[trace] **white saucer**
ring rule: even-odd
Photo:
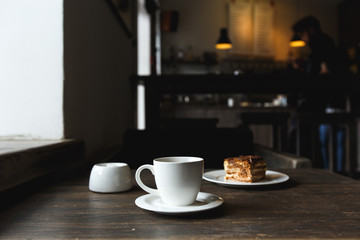
[[[242,182],[231,180],[225,180],[225,170],[216,170],[214,171],[206,172],[202,178],[210,182],[216,183],[223,186],[232,187],[251,187],[268,185],[277,184],[287,181],[289,178],[289,176],[285,174],[279,172],[267,170],[266,172],[265,179],[261,180],[257,182],[250,183],[246,182]]]
[[[200,192],[197,197],[196,201],[193,205],[185,206],[171,206],[164,204],[160,197],[150,194],[144,195],[139,197],[135,200],[135,204],[139,207],[146,210],[152,211],[163,214],[173,215],[182,214],[186,214],[205,211],[215,208],[219,206],[223,203],[223,199],[216,195],[208,193]]]

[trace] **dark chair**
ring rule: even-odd
[[[251,130],[246,127],[240,127],[238,128],[203,128],[159,129],[143,130],[129,129],[124,133],[123,147],[120,155],[121,161],[128,163],[131,168],[136,168],[143,164],[150,163],[151,165],[154,158],[166,156],[195,156],[204,158],[205,162],[205,168],[223,168],[223,164],[224,158],[242,155],[253,154],[253,136]]]
[[[198,128],[216,128],[219,121],[219,119],[215,118],[164,118],[160,119],[160,128],[165,129],[173,129],[180,128],[184,129],[184,128],[188,129],[193,128],[191,129]]]
[[[253,144],[253,136],[251,130],[246,127],[240,127],[238,128],[229,128],[171,129],[143,130],[129,129],[125,132],[124,137],[123,145],[120,153],[111,160],[124,162],[128,163],[131,168],[135,169],[144,164],[152,164],[152,160],[158,157],[169,156],[195,156],[204,158],[205,162],[205,168],[210,169],[222,169],[224,159],[228,157],[232,157],[240,155],[255,154],[263,157],[267,163],[269,169],[284,169],[307,168],[311,167],[311,163],[309,159],[289,153],[277,151],[276,150]]]

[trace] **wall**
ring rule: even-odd
[[[63,70],[63,0],[49,0],[13,0],[11,1],[0,1],[0,101],[0,139],[59,139],[63,137],[63,103],[62,99],[63,93],[63,81],[64,77]]]
[[[323,31],[328,34],[333,38],[336,43],[338,42],[338,13],[337,6],[343,0],[275,0],[276,8],[276,21],[275,26],[276,32],[275,45],[276,53],[275,60],[286,60],[288,49],[282,46],[287,46],[288,42],[292,35],[291,27],[297,20],[309,15],[312,15],[318,18],[321,24]]]
[[[85,140],[86,156],[97,153],[105,148],[122,143],[122,137],[125,130],[130,127],[134,127],[134,107],[132,92],[128,77],[134,73],[134,52],[131,39],[127,37],[106,2],[101,0],[64,0],[64,58],[65,78],[64,93],[65,137],[70,138],[79,138]]]
[[[169,57],[169,50],[171,46],[185,50],[191,45],[193,54],[200,57],[204,51],[215,51],[214,45],[219,35],[220,27],[227,27],[227,5],[231,0],[185,0],[181,1],[175,0],[160,0],[162,10],[176,10],[180,12],[180,17],[178,31],[174,33],[166,32],[162,34],[162,49],[164,58]],[[288,49],[288,42],[292,35],[291,26],[300,18],[311,14],[319,18],[324,31],[334,38],[336,42],[338,38],[337,33],[338,28],[337,23],[337,5],[342,0],[274,0],[275,4],[275,36],[274,43],[275,53],[274,60],[286,60]],[[220,57],[225,57],[224,52],[217,51]]]
[[[226,5],[223,0],[198,0],[194,1],[186,0],[182,1],[172,0],[161,0],[160,5],[162,10],[177,10],[179,13],[179,22],[177,32],[166,32],[162,33],[162,52],[165,57],[168,55],[170,47],[173,46],[178,49],[188,50],[186,49],[191,45],[194,56],[200,56],[204,51],[213,50],[218,37],[220,28],[226,26]]]

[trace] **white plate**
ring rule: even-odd
[[[267,185],[278,184],[287,181],[289,178],[289,176],[285,174],[279,172],[267,170],[266,172],[265,179],[252,183],[235,181],[233,180],[225,180],[225,170],[216,170],[214,171],[206,172],[203,177],[205,180],[225,186],[232,187],[245,187],[262,186]]]
[[[196,201],[193,205],[185,206],[171,206],[164,204],[160,197],[152,194],[147,194],[137,198],[134,203],[139,207],[146,210],[152,211],[163,214],[173,215],[182,214],[186,214],[204,211],[209,210],[215,208],[219,206],[223,203],[223,199],[216,195],[208,193],[200,192],[197,197]]]

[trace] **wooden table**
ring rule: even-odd
[[[135,199],[146,193],[136,186],[130,191],[116,194],[101,194],[90,192],[88,188],[88,171],[82,176],[76,177],[48,187],[16,204],[0,212],[0,239],[180,239],[324,239],[360,239],[360,182],[324,170],[314,169],[305,170],[280,170],[290,176],[290,180],[284,184],[277,185],[269,188],[255,189],[248,189],[228,188],[204,181],[201,191],[217,194],[224,199],[224,204],[216,209],[194,215],[182,216],[168,216],[146,211],[137,207],[134,203]],[[145,174],[144,179],[152,177]]]

